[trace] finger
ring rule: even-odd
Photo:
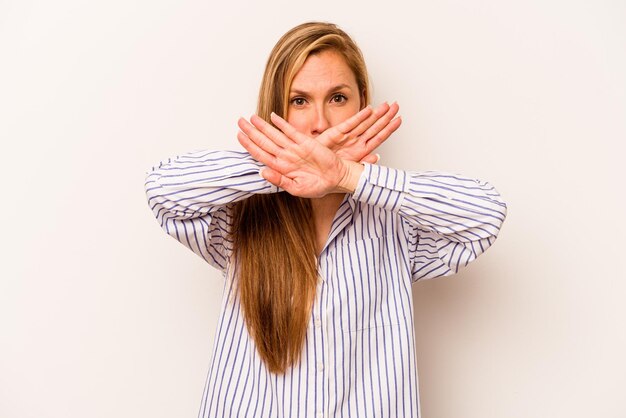
[[[239,118],[238,125],[246,136],[256,145],[264,151],[269,153],[275,156],[281,151],[282,147],[279,147],[273,140],[273,138],[269,137],[264,133],[260,131],[253,125],[243,118]]]
[[[343,122],[329,129],[335,129],[342,134],[345,134],[351,131],[358,126],[363,122],[369,118],[373,111],[372,107],[368,105],[363,109],[354,115]]]
[[[266,167],[266,168],[261,169],[259,173],[262,178],[263,178],[274,185],[278,187],[280,187],[281,179],[283,177],[280,173],[276,171]]]
[[[369,117],[363,121],[357,126],[348,133],[354,138],[360,136],[371,127],[376,123],[388,112],[390,107],[387,102],[382,102],[377,108],[373,110]],[[373,136],[379,129],[374,132],[368,136]]]
[[[395,116],[399,112],[399,106],[395,101],[392,105],[388,106],[387,111],[378,119],[364,132],[361,135],[366,141],[373,137],[385,128]]]
[[[400,108],[397,103],[394,102],[385,109],[384,110],[372,125],[371,128],[364,132],[364,136],[373,136],[380,131],[395,117],[398,112]]]
[[[365,145],[366,152],[371,153],[379,146],[390,137],[392,133],[396,131],[400,126],[402,122],[401,117],[397,117],[391,121],[388,125],[379,132],[372,138],[367,141]]]
[[[390,106],[387,102],[383,102],[377,107],[367,119],[362,122],[349,133],[355,137],[356,137],[361,135],[377,122],[388,112]]]
[[[292,144],[293,141],[280,131],[264,120],[256,115],[251,115],[250,121],[254,127],[255,127],[266,136],[281,147],[284,148]]]
[[[308,138],[297,130],[294,126],[289,123],[284,119],[276,114],[277,113],[272,112],[270,116],[271,121],[275,124],[278,129],[283,132],[285,136],[294,142],[299,144],[303,142]]]
[[[343,122],[327,129],[320,137],[320,142],[327,146],[337,145],[348,139],[348,134],[353,137],[357,137],[358,133],[352,131],[356,128],[362,125],[367,119],[371,117],[373,111],[370,105],[366,107],[354,115]],[[361,129],[362,131],[368,128],[371,123]],[[321,138],[327,138],[331,141],[328,143]]]
[[[389,105],[387,101],[383,101],[376,109],[375,108],[373,113],[380,118],[382,116],[388,111],[391,106],[392,105]]]
[[[293,180],[283,175],[279,172],[270,168],[263,168],[259,173],[261,177],[262,177],[269,182],[278,187],[288,192],[292,188],[295,183]]]
[[[380,155],[378,154],[369,154],[360,161],[362,163],[377,164],[380,159]]]
[[[276,167],[276,157],[267,152],[260,147],[248,137],[245,133],[240,131],[237,135],[237,137],[240,143],[250,154],[255,160],[270,167]]]

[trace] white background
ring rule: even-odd
[[[446,170],[487,180],[495,185],[509,205],[509,214],[496,245],[458,276],[419,283],[414,287],[418,361],[423,414],[427,418],[626,417],[626,319],[624,143],[626,139],[626,4],[619,0],[456,0],[431,2],[293,1],[235,2],[140,0],[81,1],[0,0],[0,100],[2,257],[0,287],[0,416],[9,418],[196,417],[208,367],[222,292],[222,278],[199,258],[163,232],[147,206],[143,189],[145,171],[162,159],[195,149],[236,149],[236,119],[253,113],[261,74],[270,49],[282,33],[305,20],[325,20],[337,23],[354,37],[365,53],[374,87],[374,102],[398,100],[405,123],[383,148],[381,164],[416,170]]]

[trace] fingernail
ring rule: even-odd
[[[379,162],[381,157],[380,158],[380,154],[376,153],[378,154],[374,154],[376,155],[376,163],[377,163]]]

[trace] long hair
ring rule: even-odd
[[[281,373],[299,361],[315,297],[318,277],[316,251],[316,232],[310,200],[293,196],[285,192],[269,194],[257,194],[235,204],[233,208],[233,224],[234,258],[238,267],[238,287],[243,314],[248,330],[254,341],[258,352],[270,372]],[[365,107],[369,102],[369,85],[367,72],[361,51],[350,37],[335,25],[321,22],[312,22],[299,25],[283,35],[273,49],[268,59],[260,88],[257,110],[258,116],[271,123],[270,115],[273,111],[284,118],[288,118],[289,91],[294,78],[310,55],[331,49],[341,54],[354,74],[360,91],[361,107]]]

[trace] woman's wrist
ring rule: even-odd
[[[346,160],[342,160],[344,164],[345,169],[341,178],[337,186],[336,192],[343,193],[354,193],[358,185],[360,177],[364,169],[363,164],[357,162]]]

